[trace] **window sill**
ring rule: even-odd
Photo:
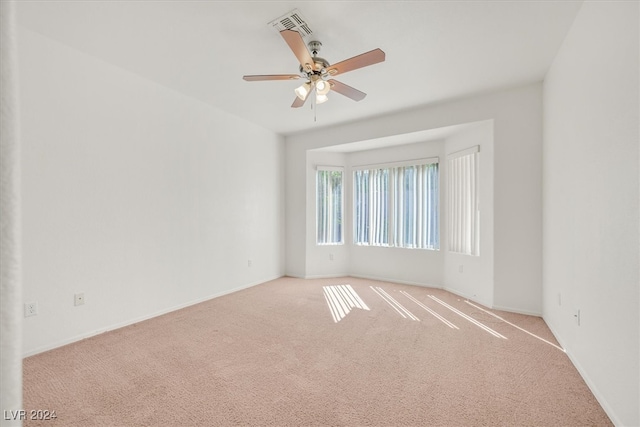
[[[417,250],[434,251],[440,251],[440,248],[428,248],[406,247],[399,246],[385,245],[375,245],[358,243],[354,243],[355,246],[362,247],[382,248],[399,249]]]

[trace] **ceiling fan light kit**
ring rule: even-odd
[[[304,101],[310,92],[311,90],[311,86],[312,86],[310,82],[306,82],[294,90],[295,93],[299,99]]]
[[[356,101],[363,100],[366,94],[334,79],[333,76],[385,61],[385,53],[378,48],[332,65],[325,59],[317,56],[322,46],[321,42],[313,40],[306,45],[301,35],[297,30],[287,28],[279,32],[298,60],[300,74],[258,75],[246,75],[242,78],[247,81],[292,80],[301,78],[306,79],[305,83],[295,89],[296,97],[291,107],[296,108],[302,107],[308,98],[310,93],[315,92],[315,104],[320,104],[328,101],[328,92],[333,91]]]
[[[316,91],[318,95],[326,95],[330,90],[330,85],[329,83],[324,81],[325,80],[321,80],[316,83]]]
[[[321,104],[327,101],[328,101],[328,97],[325,95],[316,93],[316,104]]]

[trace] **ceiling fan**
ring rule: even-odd
[[[318,40],[309,42],[308,49],[300,33],[294,30],[287,29],[279,32],[300,63],[300,74],[254,75],[246,75],[242,78],[247,81],[288,80],[306,79],[305,83],[295,89],[296,97],[291,107],[298,108],[303,106],[311,93],[315,91],[315,103],[319,104],[328,101],[327,95],[330,91],[334,91],[356,101],[364,99],[365,93],[332,78],[334,76],[381,62],[385,61],[385,53],[380,49],[375,49],[332,65],[323,58],[316,56],[322,45]]]

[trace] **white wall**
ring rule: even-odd
[[[307,150],[434,129],[448,126],[487,120],[494,120],[494,304],[498,308],[533,314],[541,314],[541,241],[541,202],[542,88],[540,83],[526,86],[415,109],[376,118],[288,136],[286,142],[287,187],[286,192],[287,217],[286,232],[287,246],[286,271],[305,277],[307,262],[306,244],[311,237],[305,224],[316,214],[307,209],[304,182],[307,173],[304,168]],[[401,280],[398,276],[388,279]]]
[[[307,183],[308,167],[306,158],[307,154],[306,148],[299,144],[293,144],[285,140],[285,204],[285,274],[294,277],[306,277],[306,250],[307,240],[305,236],[307,229]]]
[[[24,301],[38,301],[39,315],[24,319],[24,353],[30,354],[131,322],[283,275],[284,141],[271,132],[22,28],[19,35],[22,130],[23,259]],[[74,307],[74,296],[78,292],[85,292],[86,305]]]
[[[544,302],[544,318],[616,425],[640,426],[640,384],[639,223],[639,74],[639,10],[637,2],[585,2],[550,69],[544,83]],[[573,316],[580,309],[580,326]]]
[[[480,242],[479,256],[472,256],[459,254],[448,251],[446,246],[449,227],[447,213],[442,218],[443,266],[443,282],[444,288],[452,292],[490,307],[494,306],[494,184],[493,178],[494,168],[493,135],[493,121],[484,121],[458,132],[446,139],[445,148],[446,155],[475,146],[480,146],[479,163]],[[448,206],[448,200],[447,179],[442,179],[441,188],[444,206]],[[446,159],[442,161],[441,176],[446,178],[448,163]]]

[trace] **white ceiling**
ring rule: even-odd
[[[576,15],[582,1],[370,1],[312,1],[88,1],[22,1],[18,3],[18,23],[27,28],[218,108],[285,135],[412,108],[449,99],[542,80]],[[362,102],[356,102],[332,92],[328,103],[317,106],[317,122],[309,105],[299,109],[289,108],[295,96],[293,91],[302,81],[247,82],[241,79],[244,74],[285,74],[298,72],[297,60],[279,34],[267,23],[297,7],[315,33],[310,37],[323,43],[320,55],[332,64],[378,47],[387,53],[385,62],[340,75],[336,79],[369,94]]]

